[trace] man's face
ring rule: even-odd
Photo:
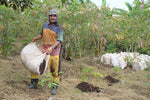
[[[49,16],[49,18],[51,22],[55,22],[57,18],[58,17],[54,14],[53,14]]]

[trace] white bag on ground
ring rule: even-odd
[[[144,54],[140,54],[135,52],[122,52],[118,53],[107,53],[103,55],[102,54],[101,61],[103,64],[108,64],[112,66],[118,67],[122,69],[124,69],[128,65],[132,64],[131,65],[134,71],[135,70],[143,70],[149,67],[150,67],[150,56]]]
[[[111,66],[118,67],[119,67],[118,56],[115,52],[114,54],[112,54],[110,58]]]
[[[127,67],[127,61],[125,61],[123,57],[119,57],[118,59],[119,65],[118,67],[122,69],[125,69],[123,68]]]
[[[47,53],[42,53],[36,45],[35,43],[31,43],[27,45],[22,49],[21,54],[21,60],[24,65],[25,65],[25,69],[26,68],[31,72],[35,74],[42,75],[45,71],[48,65],[50,55],[45,54]]]
[[[138,60],[134,60],[131,65],[132,65],[132,69],[138,71],[143,70],[147,68],[149,67],[147,66],[145,61],[143,60],[139,62]]]
[[[133,69],[138,71],[139,70],[143,70],[148,68],[149,67],[150,57],[148,55],[142,54],[140,55],[135,59],[134,60],[132,63],[132,67]]]
[[[111,55],[111,53],[107,53],[103,55],[102,54],[101,61],[102,63],[106,65],[109,64],[111,64],[111,59],[110,61]]]

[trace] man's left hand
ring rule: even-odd
[[[46,52],[48,53],[46,54],[50,54],[53,50],[52,47],[49,47]]]

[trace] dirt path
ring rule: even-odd
[[[148,71],[133,71],[132,69],[128,68],[124,70],[119,70],[118,72],[114,72],[111,67],[101,66],[98,59],[92,58],[89,57],[72,61],[70,61],[62,60],[62,80],[58,89],[57,94],[58,95],[53,96],[50,94],[51,90],[46,85],[43,87],[39,86],[38,89],[32,89],[34,90],[26,89],[25,86],[30,84],[30,78],[29,71],[25,69],[20,60],[20,55],[15,55],[17,56],[12,56],[7,59],[0,58],[0,100],[150,100],[150,80],[147,79],[147,75],[150,74],[150,72]],[[82,82],[80,75],[81,74],[81,70],[87,66],[96,66],[100,73],[102,73],[105,77],[109,75],[110,76],[114,78],[119,80],[119,82],[110,84],[110,82],[103,78],[89,78],[89,83],[100,88],[102,92],[82,92],[77,88],[76,88],[78,84]],[[42,79],[42,76],[39,78]]]

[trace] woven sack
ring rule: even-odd
[[[47,53],[42,53],[36,45],[35,43],[30,43],[24,47],[21,52],[21,60],[25,67],[26,68],[31,72],[35,74],[42,75],[45,71],[48,66],[49,59],[50,55],[45,54]]]

